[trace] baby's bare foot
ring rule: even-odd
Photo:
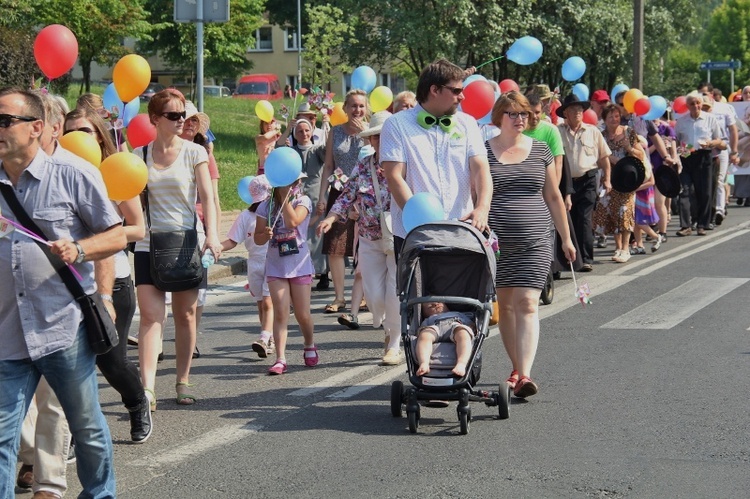
[[[429,362],[427,363],[420,364],[415,374],[419,376],[423,375],[428,374],[430,371]]]
[[[455,375],[463,377],[466,373],[466,364],[457,364],[452,370],[452,371]]]

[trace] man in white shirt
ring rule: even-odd
[[[421,73],[416,92],[418,106],[395,114],[385,122],[381,134],[380,157],[392,196],[391,207],[395,250],[397,256],[406,233],[401,218],[402,210],[407,201],[417,192],[431,192],[441,199],[446,219],[468,220],[480,230],[486,229],[492,191],[492,184],[486,152],[477,123],[472,117],[456,110],[463,97],[463,85],[464,71],[446,60],[440,59],[427,66]]]

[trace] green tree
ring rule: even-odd
[[[334,54],[336,48],[351,42],[354,34],[354,29],[346,21],[340,8],[329,5],[321,5],[313,7],[308,6],[307,13],[309,20],[309,31],[303,35],[304,47],[303,61],[304,75],[303,81],[307,81],[316,86],[329,85],[336,78],[333,73],[350,71],[351,67]]]
[[[727,61],[732,59],[741,61],[745,64],[741,69],[735,72],[735,84],[741,86],[750,79],[750,31],[750,0],[728,0],[714,10],[703,38],[702,47],[707,57],[713,60]],[[729,89],[730,75],[728,71],[712,72],[712,83],[730,92],[735,89]]]
[[[19,86],[27,89],[34,80],[36,65],[33,53],[33,38],[32,34],[24,30],[13,29],[6,26],[0,26],[0,86]]]
[[[77,37],[79,48],[79,61],[83,74],[82,90],[90,91],[90,75],[92,63],[111,64],[130,51],[122,44],[125,37],[140,39],[148,38],[152,28],[146,20],[147,13],[144,8],[144,0],[31,0],[27,3],[33,7],[30,20],[36,25],[62,24],[68,27]]]
[[[246,57],[248,47],[253,44],[256,29],[264,24],[263,16],[264,0],[231,0],[230,5],[230,21],[225,23],[204,23],[204,76],[218,78],[234,77],[252,67],[252,63]],[[149,54],[158,54],[174,67],[192,75],[196,67],[196,23],[173,23],[173,0],[145,0],[150,13],[149,21],[160,28],[151,39],[141,40],[137,46],[139,50]]]

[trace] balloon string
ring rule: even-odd
[[[476,71],[477,70],[486,65],[493,62],[503,58],[505,56],[500,56],[493,59],[487,61],[477,66],[475,66]]]

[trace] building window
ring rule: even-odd
[[[294,50],[298,50],[299,45],[298,44],[298,37],[297,28],[293,27],[286,27],[285,30],[285,50],[290,51]]]
[[[248,52],[269,51],[273,51],[272,34],[272,28],[269,26],[257,29],[255,35],[255,45],[248,48]]]

